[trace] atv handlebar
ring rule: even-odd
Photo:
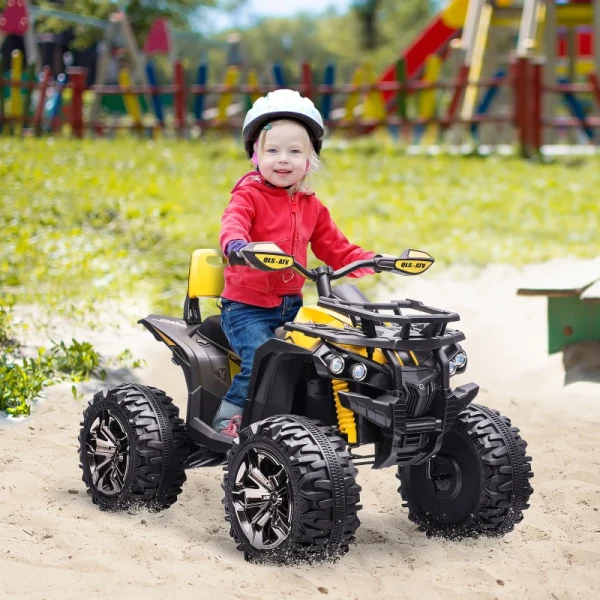
[[[249,266],[244,257],[241,251],[231,251],[227,256],[228,263],[232,266]]]
[[[346,276],[359,269],[372,268],[376,273],[389,272],[404,275],[415,275],[423,272],[429,268],[434,261],[430,255],[424,252],[416,250],[406,250],[398,257],[386,255],[378,255],[372,258],[355,261],[335,271],[329,266],[323,265],[311,270],[298,263],[293,256],[282,251],[276,244],[269,242],[250,242],[240,250],[229,252],[228,261],[231,266],[248,266],[267,272],[293,269],[304,277],[316,283],[319,296],[328,297],[331,293],[331,282]]]
[[[365,259],[353,262],[346,266],[334,271],[329,267],[321,267],[311,270],[306,268],[295,260],[291,268],[297,271],[307,279],[316,282],[319,277],[318,269],[327,269],[330,276],[329,279],[333,281],[342,278],[359,269],[367,268],[371,268],[377,273],[395,270],[394,266],[397,259],[392,257],[375,257],[372,259]],[[251,266],[245,258],[242,251],[231,251],[227,257],[228,263],[232,266]]]

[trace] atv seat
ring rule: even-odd
[[[222,329],[218,315],[212,315],[203,320],[198,329],[199,333],[214,343],[228,351],[233,352],[233,351]]]

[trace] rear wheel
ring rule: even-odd
[[[344,440],[327,427],[301,417],[287,415],[269,418],[245,428],[229,453],[223,485],[226,518],[231,524],[230,532],[247,559],[286,561],[290,559],[330,558],[346,552],[360,523],[358,517],[360,488],[355,481],[357,471],[351,460]]]
[[[479,535],[502,535],[512,530],[523,518],[523,510],[529,507],[528,501],[533,490],[528,480],[533,476],[530,457],[526,455],[526,443],[507,417],[501,416],[498,412],[479,405],[470,405],[459,416],[452,428],[448,431],[438,454],[425,464],[399,469],[398,477],[401,482],[399,490],[409,509],[409,518],[429,535],[439,535],[450,538]]]
[[[175,502],[185,480],[184,462],[188,451],[188,440],[183,421],[178,417],[179,410],[165,393],[155,388],[131,384],[124,384],[96,394],[83,414],[79,439],[80,466],[83,471],[83,478],[94,503],[105,509],[125,509],[133,505],[143,506],[156,510],[167,508]]]

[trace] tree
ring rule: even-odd
[[[78,17],[89,17],[106,20],[111,13],[120,8],[126,10],[131,26],[141,46],[153,22],[160,17],[168,18],[174,28],[185,29],[190,29],[190,18],[204,7],[217,6],[218,0],[172,0],[156,2],[150,2],[146,0],[129,0],[118,2],[110,0],[62,0],[56,3],[49,0],[41,0],[32,3],[43,8],[58,9],[71,13]],[[73,47],[82,48],[103,39],[103,32],[95,26],[93,20],[88,23],[74,23],[60,18],[39,16],[36,20],[36,29],[41,32],[61,32],[71,28],[74,36]]]
[[[378,32],[377,19],[377,14],[382,4],[382,0],[353,0],[352,8],[361,25],[362,41],[363,48],[368,51],[374,50],[382,43]]]

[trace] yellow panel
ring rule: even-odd
[[[385,118],[386,114],[385,105],[381,91],[377,89],[372,89],[367,93],[363,109],[363,118],[368,119],[381,120]],[[364,79],[366,84],[373,85],[377,84],[377,78],[371,64],[366,64],[364,68]]]
[[[481,10],[481,14],[475,42],[468,78],[469,84],[465,91],[461,113],[461,118],[465,121],[470,121],[473,116],[479,90],[476,84],[481,78],[482,71],[485,52],[488,40],[488,34],[493,12],[493,6],[489,4],[485,4]]]
[[[256,69],[251,69],[248,74],[247,81],[248,85],[259,87],[259,82],[258,74]],[[260,93],[253,93],[249,95],[253,104],[257,99],[261,97]]]
[[[419,105],[419,109],[420,117],[425,118],[430,118],[435,116],[436,102],[436,88],[431,88],[420,92]],[[439,55],[432,54],[427,57],[424,68],[423,82],[428,83],[434,83],[438,81],[441,73],[442,61]]]
[[[578,5],[557,5],[556,10],[557,24],[560,26],[576,26],[593,24],[593,5],[591,3],[587,5],[576,4]]]
[[[577,59],[575,66],[575,71],[576,75],[587,75],[590,73],[595,72],[595,65],[593,60],[587,60]],[[569,69],[568,65],[564,64],[558,64],[556,70],[557,75],[564,76],[569,76]]]
[[[14,50],[11,54],[11,83],[16,84],[20,84],[22,79],[23,67],[23,53],[19,50]],[[10,90],[11,108],[11,113],[14,118],[21,118],[23,114],[23,103],[21,89],[19,85],[13,85]]]
[[[437,104],[437,88],[422,90],[419,95],[419,115],[421,118],[428,119],[435,117]],[[427,83],[436,83],[440,77],[442,65],[442,61],[439,55],[435,54],[430,54],[425,61],[423,81]],[[426,144],[434,144],[438,136],[439,127],[436,123],[432,123],[427,126],[423,141]]]
[[[322,308],[315,305],[308,305],[302,307],[299,311],[294,322],[299,323],[311,323],[326,324],[333,327],[343,329],[345,325],[352,326],[351,320],[345,316],[325,308]],[[288,332],[286,335],[286,340],[290,341],[296,345],[306,348],[311,349],[320,343],[319,339],[308,336],[298,332]]]
[[[134,121],[135,124],[141,124],[141,110],[138,97],[132,93],[123,93],[123,100],[127,111]],[[118,77],[119,85],[124,88],[131,87],[132,84],[130,74],[127,68],[120,69]]]
[[[497,14],[492,17],[491,22],[491,26],[502,28],[519,29],[521,20],[520,17],[513,17],[505,15],[497,15]]]
[[[227,110],[231,103],[233,93],[229,92],[224,92],[218,102],[218,114],[217,119],[224,122],[227,118]],[[240,74],[239,66],[231,65],[227,68],[224,85],[229,86],[238,86]]]
[[[224,285],[224,277],[223,273],[225,266],[225,260],[221,252],[211,249],[198,249],[193,252],[190,263],[188,283],[188,298],[211,297],[218,297],[222,292]]]
[[[349,120],[353,119],[355,110],[359,103],[360,97],[360,92],[353,92],[348,95],[345,110],[345,118]],[[351,84],[357,86],[364,84],[364,67],[360,64],[354,72]]]
[[[535,44],[535,48],[539,51],[543,48],[544,38],[544,33],[546,30],[546,6],[543,2],[538,5],[537,25],[536,32]]]
[[[465,20],[469,3],[469,0],[451,0],[447,7],[439,14],[443,23],[443,24],[452,29],[461,29],[464,25]]]

